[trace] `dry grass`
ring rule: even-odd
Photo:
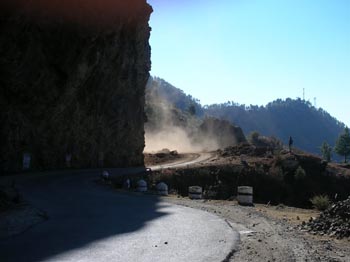
[[[308,222],[311,217],[315,217],[319,216],[320,212],[316,210],[312,209],[304,209],[291,207],[282,205],[274,206],[269,206],[260,204],[256,204],[255,207],[256,211],[260,212],[266,216],[271,218],[280,220],[284,220],[293,224],[298,225],[302,223],[303,222]]]

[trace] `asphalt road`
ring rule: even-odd
[[[0,241],[0,261],[26,262],[41,261],[153,261],[223,261],[230,252],[236,248],[239,234],[234,230],[223,220],[207,212],[197,210],[166,203],[156,196],[151,196],[117,193],[110,188],[100,185],[95,182],[99,174],[95,171],[76,172],[70,173],[65,172],[42,174],[29,178],[25,175],[18,179],[18,184],[26,199],[36,207],[47,212],[49,219],[19,235]]]

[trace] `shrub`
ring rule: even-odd
[[[317,195],[310,199],[310,201],[314,207],[315,208],[318,210],[322,211],[326,209],[330,206],[330,201],[328,196],[326,195]]]
[[[275,158],[275,166],[282,166],[283,162],[283,158],[282,157],[281,152],[276,151]]]
[[[294,178],[298,181],[298,180],[302,180],[305,179],[306,175],[306,173],[304,169],[300,166],[299,166],[296,170],[294,174]]]
[[[248,141],[252,144],[255,145],[253,144],[257,143],[258,139],[260,135],[257,131],[254,131],[250,133],[248,137]]]
[[[276,165],[276,166],[271,167],[269,170],[269,175],[274,176],[272,177],[279,178],[281,180],[283,180],[284,172],[283,174],[283,169],[279,166]]]

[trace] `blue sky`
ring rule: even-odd
[[[350,127],[350,1],[346,0],[193,0],[147,0],[154,8],[150,23],[152,30],[150,43],[152,47],[152,69],[151,74],[162,78],[200,100],[202,104],[220,103],[230,101],[246,104],[264,105],[278,98],[301,97],[305,87],[305,98],[313,103],[315,96],[317,100],[317,107],[321,107]]]

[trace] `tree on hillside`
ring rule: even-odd
[[[248,137],[248,141],[252,144],[254,145],[258,143],[260,134],[258,133],[260,132],[254,131],[250,133]]]
[[[187,109],[188,113],[193,116],[196,115],[196,109],[195,104],[190,104],[188,108]]]
[[[300,149],[314,153],[319,153],[323,140],[332,141],[336,140],[339,134],[343,132],[345,125],[332,116],[323,109],[313,107],[308,101],[304,101],[300,99],[287,99],[285,100],[279,99],[264,106],[259,107],[242,105],[232,102],[221,104],[216,104],[204,107],[206,115],[225,119],[241,127],[246,134],[255,131],[259,132],[262,136],[273,136],[285,139],[289,137],[293,133],[293,138],[297,143]],[[344,159],[335,154],[331,157],[338,159]]]
[[[345,164],[347,161],[347,157],[350,153],[350,138],[349,129],[350,128],[346,127],[343,134],[341,134],[338,138],[336,142],[335,149],[334,149],[337,154],[341,156],[344,156],[344,160]]]
[[[324,141],[320,148],[321,150],[322,155],[324,160],[328,161],[329,162],[331,161],[332,153],[332,147],[325,141]]]
[[[278,99],[269,103],[265,106],[246,105],[231,101],[225,103],[208,105],[202,106],[198,100],[180,90],[164,80],[156,77],[151,77],[146,89],[146,101],[148,105],[153,105],[149,100],[155,96],[157,100],[153,99],[154,103],[160,104],[160,102],[172,105],[183,112],[189,117],[196,116],[203,119],[205,116],[228,120],[235,125],[240,126],[246,135],[254,131],[261,133],[257,140],[261,140],[261,137],[268,137],[272,136],[284,139],[288,138],[292,134],[300,149],[314,153],[320,153],[320,147],[324,140],[333,141],[343,132],[345,125],[321,108],[314,108],[310,102],[298,98],[296,99]],[[343,159],[334,153],[331,158],[338,160]]]

